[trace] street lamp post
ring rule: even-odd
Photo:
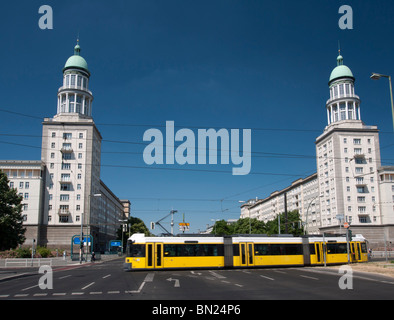
[[[124,252],[124,225],[127,225],[128,220],[126,219],[122,220],[117,220],[123,224],[121,224],[122,228],[122,255]]]
[[[389,80],[390,93],[391,103],[392,114],[393,124],[393,131],[394,129],[394,111],[393,96],[392,89],[391,76],[389,75],[385,75],[377,73],[371,73],[373,74],[369,77],[374,80],[378,80],[382,77],[388,78]]]

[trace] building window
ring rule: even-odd
[[[25,182],[25,189],[29,189],[29,182]]]
[[[363,186],[359,187],[357,187],[357,192],[360,193],[366,193],[365,187]]]
[[[358,213],[366,213],[366,207],[364,206],[359,206],[358,209]]]
[[[359,218],[359,222],[362,223],[367,223],[367,217],[364,216],[360,216]]]
[[[71,185],[69,184],[61,184],[60,186],[60,190],[63,191],[71,191]]]
[[[62,159],[65,160],[71,160],[72,158],[72,154],[70,153],[62,153]]]
[[[77,113],[81,113],[82,109],[82,96],[78,95],[76,99],[76,111]]]
[[[69,201],[69,195],[67,194],[61,194],[60,197],[60,201]]]
[[[353,139],[353,143],[357,145],[360,145],[361,143],[361,139],[360,139],[356,138],[358,139]]]
[[[25,193],[24,195],[24,199],[27,200],[29,199],[29,193]]]
[[[69,163],[62,163],[62,167],[61,165],[62,170],[70,170],[71,168],[71,164]]]
[[[59,216],[59,222],[62,223],[67,223],[69,220],[69,216],[67,215],[63,215]]]
[[[70,174],[61,174],[61,181],[65,181],[66,182],[71,180],[71,178]]]
[[[71,140],[72,138],[72,133],[63,133],[63,139],[66,140]]]
[[[356,173],[361,174],[363,173],[363,168],[361,167],[356,167],[355,170]]]

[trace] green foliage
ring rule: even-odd
[[[23,226],[22,207],[22,198],[17,195],[16,189],[10,189],[8,183],[9,182],[5,173],[0,170],[0,250],[6,250],[12,248],[16,248],[19,244],[23,244],[25,240],[24,234],[26,230]]]
[[[15,250],[17,254],[16,258],[31,258],[31,252],[29,248],[17,248],[19,249]]]
[[[51,250],[47,249],[48,248],[38,246],[36,250],[36,254],[37,254],[43,258],[47,258],[52,256],[52,254]]]
[[[245,218],[241,218],[234,223],[228,224],[225,220],[221,220],[216,222],[211,233],[219,235],[245,234],[250,234],[248,233],[257,234],[261,234],[265,233],[265,225],[263,221],[260,221],[254,218],[254,219]]]
[[[211,233],[219,235],[246,234],[268,234],[266,235],[278,234],[278,217],[274,220],[268,221],[266,224],[262,221],[255,218],[252,219],[248,218],[242,218],[238,220],[235,223],[229,224],[224,220],[217,221],[214,226]],[[304,232],[299,215],[298,210],[288,212],[287,225],[288,230],[287,233],[295,236],[299,236],[304,234]],[[280,226],[281,234],[285,233],[286,224],[285,219],[285,214],[283,213],[279,215],[280,221]]]
[[[304,234],[304,230],[301,224],[301,220],[297,209],[293,211],[289,211],[287,217],[287,229],[288,227],[287,233],[295,236],[299,236]],[[278,223],[278,217],[280,220],[280,234],[286,234],[286,226],[285,215],[286,214],[282,213],[275,219],[267,222],[267,234],[270,235],[275,234],[279,234]]]

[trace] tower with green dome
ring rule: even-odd
[[[361,120],[360,107],[360,99],[355,93],[354,87],[355,79],[350,68],[343,64],[343,58],[339,53],[337,60],[337,66],[332,71],[329,79],[330,99],[326,102],[328,126],[339,121],[350,120]]]
[[[354,234],[359,233],[368,239],[377,237],[372,228],[380,226],[384,220],[381,207],[376,205],[380,200],[378,171],[381,165],[379,139],[379,132],[377,126],[366,125],[361,119],[359,96],[355,94],[355,78],[350,68],[343,63],[343,58],[340,53],[337,58],[337,64],[331,72],[328,83],[330,95],[326,103],[327,119],[328,123],[323,132],[316,140],[317,175],[319,190],[320,224],[319,231],[331,233],[343,232],[341,225],[345,222],[349,223]]]
[[[81,49],[78,41],[74,49],[74,53],[66,62],[63,69],[63,86],[59,88],[58,92],[57,115],[72,114],[76,114],[85,117],[92,117],[92,107],[93,97],[92,93],[89,89],[89,84],[90,72],[86,60],[80,55]]]

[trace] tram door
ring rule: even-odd
[[[162,268],[163,266],[163,244],[161,243],[147,243],[146,246],[146,268]]]
[[[324,262],[323,249],[323,243],[321,242],[315,242],[315,247],[316,259],[316,263],[322,263]]]
[[[254,264],[254,243],[241,243],[239,244],[240,246],[241,262],[241,266],[253,266]]]
[[[351,249],[351,262],[356,262],[356,261],[360,262],[361,260],[361,246],[359,242],[352,242],[350,243]]]

